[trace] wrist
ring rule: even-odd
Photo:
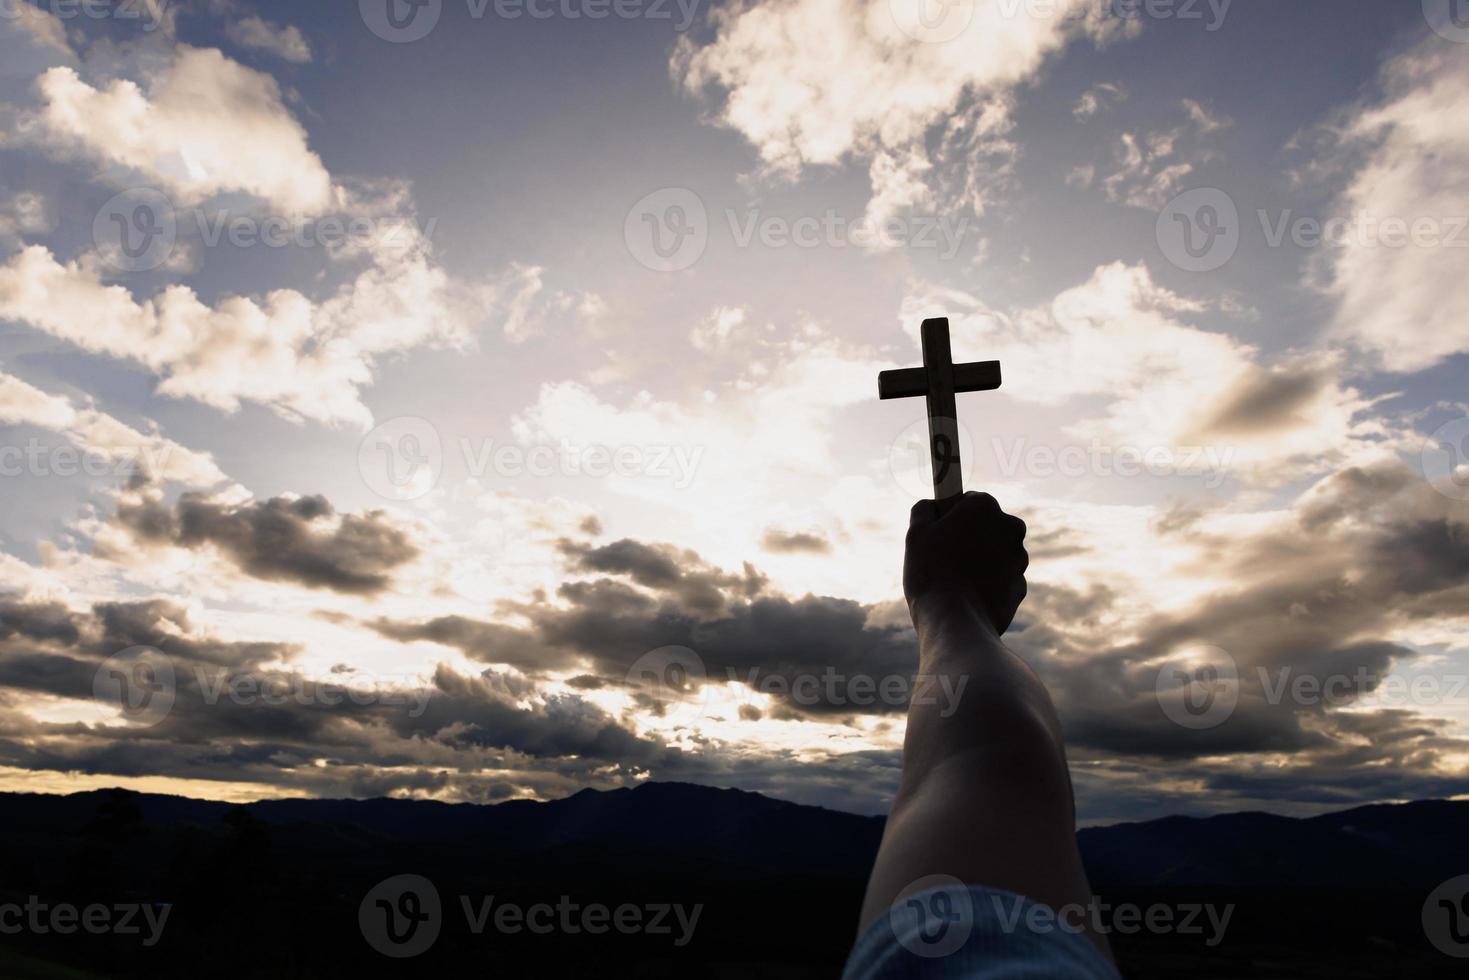
[[[910,616],[921,638],[930,631],[949,630],[958,628],[974,630],[998,641],[999,635],[978,594],[972,590],[928,592],[908,600]]]

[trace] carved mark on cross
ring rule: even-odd
[[[881,400],[926,396],[935,501],[941,515],[963,494],[955,393],[998,389],[1002,383],[1000,361],[953,364],[948,318],[932,318],[924,321],[920,329],[924,367],[881,372],[877,381]]]

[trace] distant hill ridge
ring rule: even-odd
[[[864,875],[881,836],[883,820],[782,801],[751,792],[679,783],[649,783],[607,791],[587,789],[560,800],[478,804],[380,798],[364,800],[288,799],[239,804],[118,790],[97,790],[68,795],[0,793],[0,815],[14,845],[30,835],[50,841],[81,833],[96,821],[99,807],[125,799],[143,826],[158,829],[185,825],[205,832],[241,812],[301,843],[345,850],[388,843],[458,848],[485,856],[523,858],[554,852],[583,852],[630,857],[648,851],[667,861],[680,856],[766,872]],[[1287,886],[1298,883],[1409,886],[1442,879],[1450,870],[1469,873],[1469,802],[1436,800],[1367,806],[1305,819],[1250,812],[1199,818],[1178,816],[1081,830],[1080,846],[1096,886]]]

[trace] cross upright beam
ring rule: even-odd
[[[948,318],[932,318],[924,321],[920,332],[924,367],[881,372],[878,379],[879,398],[883,400],[924,396],[927,403],[930,454],[933,471],[934,498],[941,514],[963,495],[962,472],[955,393],[998,389],[1002,382],[1000,363],[996,361],[953,364]]]

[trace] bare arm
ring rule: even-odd
[[[915,703],[910,705],[901,779],[861,912],[863,928],[885,913],[908,884],[929,875],[948,875],[970,884],[1009,890],[1054,908],[1089,902],[1090,891],[1076,845],[1074,806],[1060,726],[1047,691],[1033,672],[1000,641],[1025,594],[1024,522],[1002,512],[992,496],[969,493],[940,520],[930,500],[914,507],[907,543],[904,586],[919,642],[918,674],[948,679],[950,690],[963,690],[956,704]],[[1105,939],[1088,934],[1105,953]]]

